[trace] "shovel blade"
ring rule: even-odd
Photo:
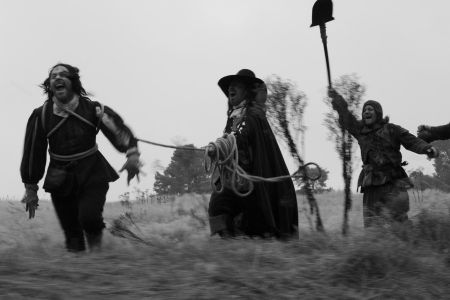
[[[334,20],[333,15],[332,17],[333,11],[333,4],[331,0],[317,0],[313,6],[312,15],[312,23],[310,27],[311,27],[327,23],[328,22]]]

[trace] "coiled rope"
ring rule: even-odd
[[[156,146],[181,150],[198,151],[204,152],[204,165],[205,171],[211,175],[211,186],[214,191],[220,193],[224,190],[225,182],[229,182],[231,188],[235,194],[241,197],[249,196],[254,188],[254,182],[279,182],[294,178],[305,178],[312,181],[318,180],[321,176],[320,168],[317,164],[312,162],[301,165],[296,172],[291,175],[286,175],[266,178],[249,174],[239,165],[239,154],[235,134],[227,134],[213,142],[209,143],[208,146],[199,148],[194,147],[178,146],[163,144],[150,141],[138,138],[138,141]],[[316,176],[312,176],[306,172],[307,168],[312,166],[320,170]],[[217,170],[221,185],[219,189],[214,184],[214,174]],[[211,158],[208,154],[210,146],[214,147],[216,154]],[[248,190],[245,193],[238,190],[246,186]]]
[[[253,190],[254,186],[253,182],[280,182],[288,179],[305,177],[309,180],[315,181],[321,177],[320,167],[315,163],[310,162],[299,167],[299,169],[291,175],[286,175],[266,178],[249,174],[239,165],[239,154],[235,135],[231,133],[232,134],[227,134],[213,142],[209,143],[205,150],[205,156],[204,161],[205,171],[213,175],[217,169],[221,184],[219,189],[214,184],[214,176],[211,176],[211,183],[212,189],[219,193],[223,191],[226,182],[230,182],[231,188],[235,194],[241,197],[248,196]],[[313,177],[306,172],[307,168],[313,166],[317,167],[319,171],[317,175]],[[216,153],[211,159],[207,153],[210,146],[214,147]],[[248,190],[245,192],[241,192],[239,187],[244,187],[247,185]]]

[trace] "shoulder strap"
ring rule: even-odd
[[[46,134],[47,138],[48,138],[67,121],[69,115],[76,117],[82,121],[93,127],[95,127],[96,126],[81,116],[75,113],[68,110],[66,110],[67,114],[67,116],[60,120],[60,121],[55,127],[50,130],[47,130],[47,126],[46,122],[47,118],[47,113],[49,101],[48,99],[43,105],[42,107],[41,118],[41,122],[43,129]],[[50,107],[51,110],[53,110],[53,107]]]
[[[47,130],[47,112],[49,105],[49,100],[46,100],[42,106],[41,117],[41,123],[43,130],[46,135],[47,139],[67,120],[67,117],[62,119],[53,129],[49,130]],[[51,106],[50,109],[53,109]]]
[[[41,124],[44,131],[45,133],[46,131],[46,111],[48,104],[49,101],[47,99],[42,106],[41,117]]]
[[[46,135],[47,139],[48,138],[68,119],[66,118],[62,119],[54,128],[49,131],[48,131],[46,126],[47,126],[46,122],[47,118],[47,113],[49,100],[46,100],[42,106],[41,117],[41,123],[43,130]]]

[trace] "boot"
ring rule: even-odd
[[[89,248],[91,252],[101,251],[102,237],[102,231],[98,232],[100,233],[86,233],[86,237]]]
[[[70,237],[66,238],[66,249],[70,252],[79,252],[84,251],[86,250],[84,238],[82,236],[80,237]]]
[[[234,237],[235,234],[233,226],[233,221],[232,219],[229,215],[225,214],[221,214],[223,215],[214,216],[209,218],[210,227],[211,235],[218,234],[219,234],[220,237],[225,238],[229,238]]]

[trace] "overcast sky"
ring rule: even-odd
[[[32,110],[42,104],[45,99],[38,85],[47,77],[49,68],[60,61],[80,67],[83,85],[93,95],[93,99],[110,106],[120,114],[138,137],[167,144],[180,140],[202,146],[220,136],[226,120],[226,99],[216,84],[218,79],[244,68],[252,69],[261,80],[273,74],[295,82],[309,99],[304,122],[307,127],[304,159],[316,162],[330,171],[330,185],[338,189],[342,186],[341,171],[338,157],[329,141],[323,121],[327,108],[323,101],[327,86],[325,62],[318,27],[310,28],[313,0],[138,0],[70,1],[42,0],[38,1],[0,0],[0,85],[2,110],[0,121],[1,197],[21,198],[24,191],[19,172],[26,122]],[[333,79],[345,74],[356,73],[367,88],[366,99],[378,99],[393,122],[415,133],[417,126],[422,123],[441,125],[450,121],[450,105],[447,94],[450,76],[450,27],[448,23],[449,1],[389,0],[335,0],[334,5],[334,21],[327,24],[331,72]],[[116,200],[120,194],[138,187],[143,190],[152,188],[154,176],[153,162],[158,159],[166,167],[173,150],[140,144],[146,175],[139,185],[126,186],[125,174],[111,186],[108,200]],[[100,133],[98,140],[101,151],[118,171],[125,160]],[[432,172],[431,161],[403,149],[404,158],[410,162],[407,170],[423,167],[428,173]],[[291,157],[284,156],[293,170]],[[50,198],[42,192],[41,197]]]

